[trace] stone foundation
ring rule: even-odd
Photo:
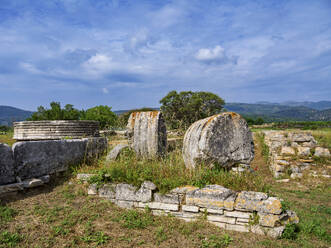
[[[264,139],[265,143],[269,149],[269,163],[271,171],[275,177],[279,177],[285,175],[286,172],[290,172],[291,178],[298,178],[302,177],[302,171],[309,169],[314,165],[314,157],[330,157],[330,151],[326,148],[318,147],[318,145],[311,133],[302,131],[298,132],[278,131],[263,131]]]
[[[0,186],[2,189],[0,192],[19,190],[22,188],[19,183],[23,182],[20,180],[30,180],[42,177],[51,174],[67,170],[69,166],[85,162],[102,155],[107,149],[108,144],[106,138],[102,137],[93,137],[89,138],[79,139],[57,140],[31,141],[18,142],[14,144],[12,148],[7,145],[0,143]]]
[[[120,207],[125,208],[135,208],[139,209],[149,208],[154,215],[172,215],[180,219],[187,221],[192,221],[202,217],[209,222],[227,230],[243,232],[251,232],[276,238],[280,237],[287,223],[298,223],[299,219],[294,212],[287,210],[283,210],[281,200],[275,197],[269,197],[266,193],[248,191],[236,192],[218,185],[209,185],[201,189],[191,186],[180,187],[172,190],[167,194],[162,195],[156,191],[156,186],[151,182],[146,181],[138,188],[128,184],[123,183],[117,184],[104,184],[99,187],[95,184],[91,184],[88,189],[88,195],[97,195],[102,198],[110,200]],[[76,179],[86,181],[93,175],[87,174],[79,174]]]

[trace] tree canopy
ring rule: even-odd
[[[42,106],[38,106],[37,112],[34,112],[31,117],[27,119],[31,121],[46,120],[92,120],[99,121],[100,125],[100,128],[103,128],[117,125],[117,115],[111,111],[111,107],[104,105],[97,106],[86,110],[87,111],[75,109],[72,104],[66,104],[63,110],[59,102],[50,102],[50,110]]]
[[[178,93],[175,91],[170,91],[165,97],[160,100],[161,106],[161,112],[162,112],[167,125],[170,128],[179,128],[184,129],[188,128],[191,124],[198,120],[221,112],[225,103],[224,100],[217,95],[210,92],[201,92],[183,91]]]
[[[51,108],[49,109],[44,108],[43,106],[39,106],[36,112],[33,113],[30,118],[26,119],[29,120],[33,121],[44,120],[79,120],[81,113],[82,112],[72,107],[74,106],[70,104],[65,105],[64,109],[62,109],[60,103],[58,102],[51,102],[50,105]]]
[[[82,112],[82,116],[81,119],[84,120],[92,120],[99,121],[100,125],[100,128],[108,128],[117,124],[117,115],[113,112],[111,111],[111,107],[110,107],[106,105],[101,105],[94,107]]]

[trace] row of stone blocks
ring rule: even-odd
[[[156,191],[156,186],[151,182],[145,181],[139,189],[131,185],[123,183],[117,184],[105,184],[99,187],[95,184],[91,184],[88,189],[88,194],[95,195],[105,198],[124,208],[144,208],[148,207],[154,215],[171,215],[187,221],[190,221],[205,217],[209,222],[227,230],[243,232],[251,232],[270,236],[275,238],[280,237],[287,223],[298,223],[299,219],[293,211],[283,210],[280,199],[273,197],[269,197],[266,193],[248,191],[236,192],[218,185],[209,185],[201,189],[191,186],[180,187],[172,190],[167,194],[161,194]],[[94,175],[88,174],[79,174],[77,178],[84,181]]]
[[[91,138],[59,140],[31,141],[17,142],[11,147],[5,144],[0,143],[0,185],[18,183],[22,180],[41,177],[47,175],[67,170],[69,166],[81,163],[85,161],[87,162],[93,158],[97,157],[107,150],[107,139],[103,137],[91,137]]]
[[[310,169],[311,166],[314,166],[313,161],[313,157],[330,157],[330,153],[328,148],[319,147],[316,140],[314,138],[311,133],[303,131],[296,131],[292,132],[284,131],[265,131],[263,132],[265,143],[269,147],[270,163],[270,169],[276,178],[277,177],[284,175],[289,168],[291,171],[291,178],[295,178],[302,177],[302,171],[305,170]]]

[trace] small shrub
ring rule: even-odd
[[[298,228],[297,224],[291,223],[293,224],[287,224],[282,234],[281,238],[284,239],[288,239],[295,240],[297,237],[297,233],[299,232],[299,228]]]
[[[228,234],[224,234],[222,237],[214,235],[210,235],[209,238],[204,239],[201,244],[201,248],[220,248],[227,247],[233,240]]]
[[[18,243],[20,243],[23,239],[23,238],[20,234],[16,233],[12,233],[8,231],[5,231],[0,234],[0,244],[2,245],[6,245],[3,247],[16,247]]]
[[[258,216],[257,212],[254,212],[252,216],[249,217],[249,221],[248,224],[251,225],[258,225],[259,223],[259,214]]]

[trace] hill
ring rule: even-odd
[[[318,110],[311,108],[303,106],[291,106],[279,104],[273,104],[261,103],[257,104],[237,103],[229,103],[224,106],[229,111],[233,111],[245,116],[254,118],[261,117],[267,121],[321,121],[331,121],[331,108],[323,110]],[[320,107],[322,105],[314,105]]]
[[[0,106],[0,125],[10,125],[15,121],[22,121],[29,117],[30,117],[33,112],[24,110],[17,108],[9,106]]]

